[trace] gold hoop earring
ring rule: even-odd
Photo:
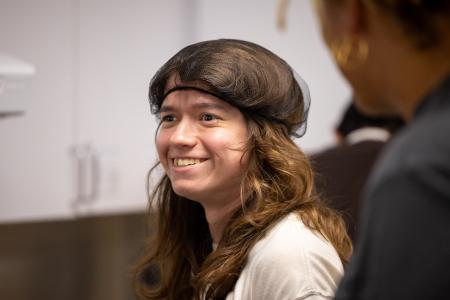
[[[353,69],[359,66],[365,62],[368,56],[369,48],[367,42],[361,39],[351,38],[345,38],[340,41],[333,43],[330,48],[339,66],[343,68],[349,69]]]

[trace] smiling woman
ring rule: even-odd
[[[197,90],[191,90],[185,85],[185,89],[171,90],[171,94],[167,94],[161,108],[161,124],[156,142],[159,156],[167,175],[170,179],[173,190],[178,195],[201,203],[204,208],[214,243],[219,243],[221,230],[217,231],[213,224],[225,224],[221,221],[240,206],[240,183],[247,165],[246,161],[243,157],[244,149],[248,136],[248,131],[246,121],[242,113],[236,108],[216,97]],[[168,89],[177,85],[173,76],[168,83]]]
[[[166,63],[152,79],[149,95],[152,111],[160,120],[156,141],[159,158],[165,173],[150,199],[158,217],[157,233],[149,242],[149,250],[136,267],[135,286],[139,299],[268,299],[330,299],[343,272],[343,263],[350,257],[351,245],[341,218],[322,204],[313,192],[312,170],[306,157],[290,137],[302,135],[305,130],[309,99],[307,86],[285,61],[266,49],[253,43],[237,40],[213,40],[190,45],[179,52]],[[157,282],[153,281],[155,273],[159,276]]]

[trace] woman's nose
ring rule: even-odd
[[[176,127],[172,135],[170,140],[172,144],[177,146],[184,147],[192,147],[196,144],[197,140],[197,132],[194,125],[189,121],[187,120],[182,120]]]

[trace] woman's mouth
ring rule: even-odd
[[[182,167],[189,166],[193,165],[198,164],[206,160],[207,159],[191,158],[174,158],[173,161],[173,165],[176,167]]]

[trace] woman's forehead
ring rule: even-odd
[[[232,106],[227,102],[207,93],[203,93],[202,91],[191,89],[183,89],[179,90],[175,90],[166,96],[161,106],[161,112],[178,108],[213,108],[228,111],[232,109]]]

